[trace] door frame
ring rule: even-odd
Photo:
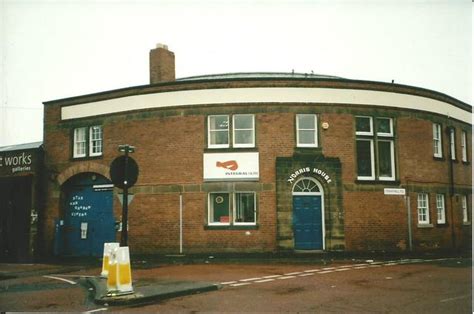
[[[322,235],[322,250],[325,250],[326,246],[325,225],[325,215],[324,194],[324,190],[322,184],[318,180],[313,177],[308,176],[306,177],[302,177],[297,180],[294,184],[292,188],[292,207],[294,203],[294,196],[321,196],[321,215]],[[309,180],[315,183],[319,190],[320,191],[314,191],[310,190],[301,192],[295,192],[295,188],[299,182],[304,180]],[[294,228],[294,225],[292,221],[292,228]],[[294,232],[293,235],[294,237]]]

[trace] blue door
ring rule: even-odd
[[[321,196],[293,196],[293,223],[294,231],[295,249],[308,250],[323,250],[322,210],[321,205]]]
[[[63,254],[77,256],[101,256],[103,253],[103,244],[106,242],[115,242],[115,233],[113,211],[113,192],[111,187],[104,187],[104,184],[111,184],[106,178],[97,174],[85,173],[76,176],[66,183],[65,192],[65,209],[64,226],[62,229],[64,241]]]

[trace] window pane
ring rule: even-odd
[[[372,133],[371,122],[371,118],[369,117],[356,117],[356,132],[363,132]]]
[[[302,130],[298,131],[299,136],[298,141],[299,139],[299,143],[297,144],[315,144],[315,132],[311,130]]]
[[[253,115],[235,115],[234,118],[234,129],[253,129]]]
[[[102,152],[102,127],[100,126],[93,126],[95,127],[91,127],[90,136],[91,154],[94,155],[100,155]]]
[[[255,193],[236,193],[236,202],[235,206],[236,210],[235,217],[235,223],[255,223]]]
[[[389,118],[378,118],[376,119],[377,123],[377,133],[390,134],[392,134],[391,119]]]
[[[378,144],[378,148],[379,170],[379,177],[393,177],[392,160],[392,142],[390,141],[379,141]]]
[[[209,205],[210,211],[209,215],[210,223],[224,223],[228,224],[230,222],[229,205],[230,205],[229,200],[229,193],[210,193],[210,203]]]
[[[372,176],[372,166],[371,141],[363,140],[357,140],[357,176],[370,177]]]
[[[210,131],[210,144],[213,145],[224,145],[229,143],[228,135],[228,131]]]
[[[229,117],[226,115],[219,115],[217,116],[210,116],[209,119],[209,124],[210,130],[228,130],[229,122]]]
[[[234,136],[235,136],[234,140],[235,144],[253,144],[253,130],[235,130]]]
[[[298,120],[298,128],[301,129],[307,129],[314,130],[315,128],[315,115],[299,115],[297,116]]]
[[[78,128],[74,130],[74,154],[73,152],[74,157],[82,157],[86,155],[86,128]]]

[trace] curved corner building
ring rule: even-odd
[[[129,244],[133,253],[270,252],[302,250],[395,251],[471,248],[472,131],[471,106],[439,92],[398,84],[344,79],[338,77],[291,73],[245,73],[214,75],[175,79],[173,54],[163,45],[150,52],[150,85],[140,86],[45,102],[44,143],[48,191],[42,225],[46,252],[64,255],[101,255],[103,244],[120,238],[122,208],[119,199],[122,190],[111,184],[109,170],[110,163],[119,155],[118,145],[133,144],[136,152],[129,154],[139,165],[139,180],[129,191],[134,195],[129,207]]]

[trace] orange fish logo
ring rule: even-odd
[[[229,170],[234,171],[238,169],[238,165],[237,161],[233,160],[229,160],[231,161],[220,162],[216,162],[216,167],[220,167]]]

